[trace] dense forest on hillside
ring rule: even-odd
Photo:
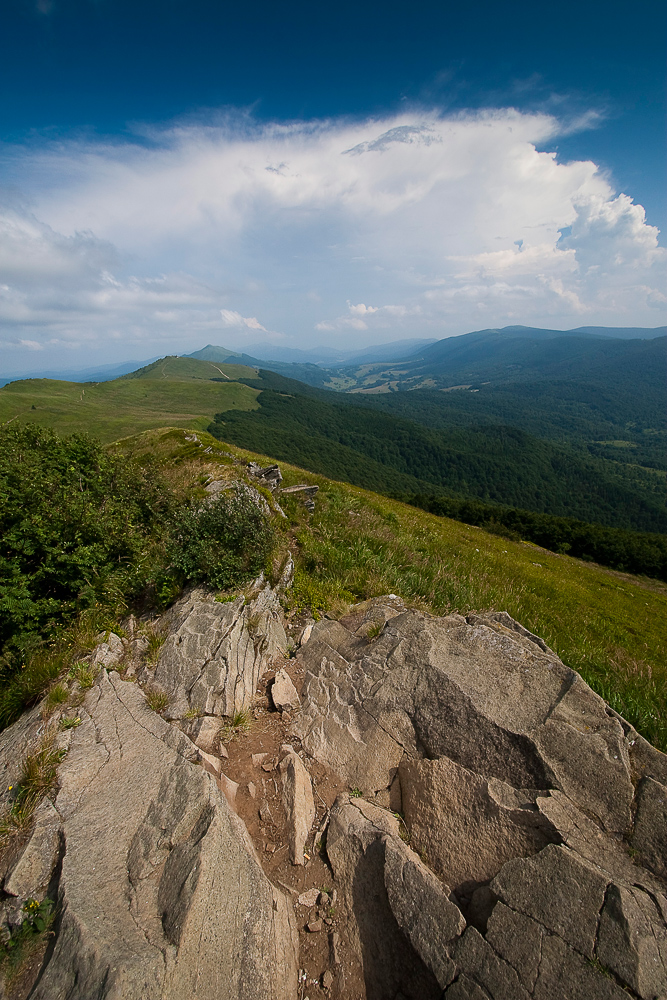
[[[266,388],[258,395],[259,409],[251,412],[226,411],[217,415],[209,430],[219,438],[293,462],[335,478],[341,478],[385,493],[425,493],[424,482],[446,494],[472,497],[491,502],[633,530],[667,532],[663,479],[653,471],[606,462],[563,445],[539,439],[513,426],[491,425],[434,429],[369,408],[338,401],[340,397],[327,394],[327,402],[316,389],[308,396],[284,392],[298,384],[284,381],[281,392]],[[262,381],[247,383],[259,387],[271,382],[262,371]],[[420,481],[420,485],[407,486],[406,477]]]

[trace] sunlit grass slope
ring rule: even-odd
[[[122,380],[143,379],[176,380],[200,379],[207,380],[214,379],[231,380],[243,378],[257,378],[258,370],[242,364],[227,364],[176,356],[168,356],[126,375],[122,376]]]
[[[207,362],[173,358],[158,362],[130,376],[107,382],[85,384],[43,379],[24,380],[11,383],[0,389],[0,424],[15,419],[22,423],[32,421],[55,429],[61,434],[85,431],[107,443],[136,432],[167,425],[199,429],[207,427],[214,413],[222,409],[256,409],[258,390],[234,381],[224,381],[246,376],[252,369],[234,365],[213,365]],[[197,372],[189,371],[192,366],[199,366]]]
[[[503,609],[542,638],[654,744],[667,751],[667,668],[664,655],[667,614],[667,586],[656,582],[608,570],[522,542],[514,542],[453,520],[439,517],[346,484],[336,482],[280,462],[286,486],[303,483],[319,485],[315,512],[311,517],[296,499],[284,500],[288,519],[286,528],[293,546],[297,571],[291,601],[323,611],[340,609],[342,604],[390,592],[398,594],[410,604],[437,614]],[[222,451],[267,465],[272,459],[241,450],[201,433],[199,439],[211,452],[185,442],[182,431],[162,430],[141,434],[118,443],[117,447],[139,454],[152,454],[175,471],[191,463],[193,474],[200,462],[213,467],[224,460]]]

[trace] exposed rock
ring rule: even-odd
[[[471,616],[471,624],[457,614],[437,619],[415,612],[393,615],[371,645],[361,634],[361,623],[352,615],[337,622],[323,621],[315,624],[310,640],[296,655],[305,672],[301,712],[294,727],[310,754],[334,767],[347,782],[386,805],[395,770],[403,758],[446,757],[487,779],[496,778],[518,789],[560,789],[586,807],[608,831],[623,832],[630,825],[633,790],[626,736],[620,722],[582,680],[529,634],[505,615],[499,623],[494,617]],[[384,598],[364,606],[365,619],[382,610]]]
[[[667,760],[595,694],[539,638],[503,613],[438,618],[407,610],[394,594],[357,605],[340,621],[308,622],[301,635],[296,677],[304,669],[301,707],[289,674],[278,669],[271,694],[282,718],[266,718],[268,741],[250,736],[244,758],[230,748],[230,769],[256,802],[251,810],[245,792],[238,809],[246,815],[264,864],[274,877],[285,840],[281,806],[272,798],[280,774],[290,860],[300,866],[315,819],[313,788],[307,766],[291,745],[272,742],[275,727],[303,740],[304,749],[321,763],[311,768],[318,783],[324,772],[320,764],[337,771],[354,796],[340,794],[314,835],[323,838],[337,888],[325,892],[319,885],[298,895],[300,889],[284,886],[300,906],[300,927],[312,935],[301,963],[308,969],[308,954],[330,955],[311,971],[325,991],[364,993],[364,1000],[667,1000]],[[57,735],[69,752],[60,769],[56,803],[44,802],[26,843],[18,839],[0,871],[5,891],[0,905],[0,935],[10,933],[22,920],[21,899],[58,887],[59,917],[43,970],[30,996],[35,1000],[296,1000],[296,925],[291,900],[267,882],[245,827],[234,811],[238,785],[222,771],[221,718],[251,704],[257,711],[256,684],[286,643],[277,591],[260,576],[248,593],[227,605],[194,590],[161,620],[166,637],[155,672],[145,665],[140,683],[155,683],[170,696],[173,725],[148,709],[140,687],[103,670],[79,712],[82,725]],[[24,756],[38,746],[46,733],[38,707],[5,732],[0,746],[0,803],[9,805],[8,786],[18,781]],[[348,959],[363,972],[364,990],[347,981]],[[98,647],[100,664],[115,653],[108,636]],[[286,566],[274,564],[271,579],[289,577]],[[254,783],[249,765],[272,775]],[[119,643],[126,667],[133,642]],[[304,890],[315,864],[296,880]],[[381,806],[403,811],[404,820]]]
[[[597,1000],[627,1000],[628,995],[612,978],[597,971],[594,966],[569,946],[559,936],[546,936],[543,940],[539,974],[533,995],[536,1000]]]
[[[290,861],[295,865],[303,865],[305,843],[315,818],[315,810],[310,775],[298,755],[290,749],[280,764],[283,787],[283,800],[287,817]]]
[[[278,489],[283,478],[278,465],[272,465],[262,469],[256,462],[250,462],[247,466],[247,470],[250,475],[255,478],[259,485],[264,487],[272,491]]]
[[[454,957],[458,968],[463,970],[467,976],[480,986],[495,1000],[529,1000],[529,995],[522,986],[516,971],[506,962],[498,956],[494,950],[475,928],[469,926],[454,948]]]
[[[539,968],[543,937],[546,932],[542,926],[531,918],[510,909],[501,902],[496,902],[487,925],[486,938],[498,955],[510,964],[517,973],[522,985],[529,993],[533,992]]]
[[[545,927],[557,934],[588,958],[593,959],[598,916],[603,904],[608,880],[601,871],[581,859],[573,852],[560,846],[550,845],[534,857],[507,862],[491,884],[491,888],[506,905],[535,919]]]
[[[188,734],[198,748],[209,754],[213,754],[217,752],[221,749],[219,745],[219,736],[222,725],[221,721],[218,717],[212,716],[205,716],[195,720],[188,728]]]
[[[667,994],[667,929],[660,927],[661,922],[654,903],[647,894],[637,889],[612,885],[608,889],[604,906],[600,916],[597,952],[600,961],[643,998],[650,1000]]]
[[[217,783],[219,788],[224,795],[230,808],[235,811],[235,801],[239,785],[222,772],[217,776]]]
[[[465,974],[461,974],[453,984],[447,989],[443,995],[448,1000],[489,1000],[489,994],[475,983],[475,981],[469,978]]]
[[[637,792],[637,808],[632,841],[633,848],[638,851],[645,866],[663,878],[667,878],[667,787],[647,776],[642,781]]]
[[[311,485],[303,484],[280,489],[280,495],[298,495],[302,498],[304,506],[311,512],[315,510],[315,497],[320,488],[316,485]]]
[[[298,901],[299,905],[311,908],[315,906],[317,902],[319,894],[319,890],[316,888],[312,888],[298,896]]]
[[[397,995],[399,989],[411,1000],[439,1000],[442,990],[441,981],[451,982],[456,968],[443,946],[450,937],[457,934],[463,922],[458,910],[447,898],[447,892],[400,840],[398,822],[393,815],[363,799],[340,795],[332,809],[327,836],[327,852],[339,885],[347,932],[353,939],[357,953],[363,956],[366,993],[369,1000],[380,1000]],[[437,975],[426,963],[433,962]],[[417,914],[420,904],[425,912]],[[424,955],[418,953],[417,946],[423,949]]]
[[[114,633],[110,632],[106,637],[101,640],[91,655],[90,660],[92,666],[100,666],[109,669],[118,664],[122,658],[124,653],[123,643],[120,637]]]
[[[484,882],[493,877],[507,860],[514,858],[533,855],[557,837],[551,825],[537,810],[534,796],[529,796],[496,779],[487,779],[473,773],[451,760],[443,757],[437,760],[410,760],[402,762],[399,769],[404,813],[414,846],[427,855],[430,865],[455,888],[468,881]]]
[[[298,645],[305,645],[310,638],[313,629],[314,621],[312,621],[305,625],[298,638]]]
[[[206,753],[200,749],[199,756],[205,770],[215,778],[218,779],[222,772],[222,763],[221,759],[213,755]]]
[[[275,708],[280,711],[299,708],[300,704],[300,699],[296,689],[291,679],[284,668],[278,671],[271,686],[270,694]]]
[[[447,945],[461,934],[465,927],[465,921],[459,909],[450,899],[446,890],[433,873],[428,870],[415,853],[394,837],[388,837],[385,841],[385,857],[384,878],[391,910],[400,928],[443,988],[453,980],[454,965],[447,952]]]
[[[203,711],[210,715],[229,716],[250,705],[260,678],[276,655],[285,653],[287,645],[278,593],[266,584],[248,605],[242,596],[231,602],[221,603],[204,590],[196,590],[174,605],[167,617],[171,631],[161,650],[153,680],[170,696],[170,716],[182,719],[188,711]]]
[[[64,846],[58,892],[61,914],[52,951],[31,996],[36,1000],[106,998],[117,1000],[175,1000],[184,996],[294,1000],[296,986],[296,928],[288,899],[270,885],[258,864],[244,826],[229,809],[214,780],[194,763],[198,753],[192,742],[147,708],[138,686],[102,672],[80,712],[83,723],[73,731],[70,751],[60,769],[61,788],[54,805],[62,820]]]
[[[61,842],[61,824],[60,817],[49,799],[45,799],[36,810],[34,820],[34,829],[10,875],[5,879],[3,887],[5,892],[22,900],[32,897],[41,901],[44,897],[53,872],[59,858]]]

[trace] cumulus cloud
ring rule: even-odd
[[[236,311],[225,309],[220,310],[223,327],[239,327],[251,330],[267,332],[264,326],[260,324],[256,317],[245,317]]]
[[[592,161],[559,162],[555,153],[537,150],[556,142],[562,126],[554,116],[503,109],[451,116],[431,112],[358,122],[336,121],[257,125],[246,117],[210,126],[178,124],[114,144],[93,140],[5,150],[5,183],[20,189],[29,210],[13,203],[0,212],[0,318],[13,341],[110,343],[150,344],[150,351],[196,348],[204,340],[243,338],[250,331],[284,334],[295,346],[335,338],[339,344],[396,336],[442,336],[514,322],[565,328],[582,324],[659,325],[665,301],[664,256],[656,231],[628,193],[619,193]]]

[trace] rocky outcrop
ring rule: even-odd
[[[27,897],[57,899],[54,937],[30,996],[38,1000],[87,998],[293,1000],[308,987],[309,995],[374,1000],[664,1000],[667,996],[667,761],[599,698],[544,642],[505,614],[434,617],[407,609],[394,594],[356,607],[340,621],[299,622],[297,658],[282,668],[287,643],[276,591],[260,580],[252,598],[220,603],[203,591],[192,591],[157,624],[166,636],[156,666],[137,666],[138,684],[121,679],[130,641],[106,635],[90,658],[98,677],[77,711],[81,724],[60,732],[34,708],[1,736],[0,799],[7,806],[24,756],[47,738],[64,753],[57,794],[39,805],[31,828],[3,859],[3,930],[10,932]],[[272,687],[256,699],[254,712],[265,719],[240,752],[241,739],[220,742],[234,727],[221,719],[251,704],[258,682],[274,657],[281,657]],[[163,718],[148,707],[142,684],[171,698]],[[319,955],[316,976],[296,973]],[[318,852],[321,846],[331,870],[326,872]],[[273,575],[291,578],[289,565]]]
[[[665,757],[651,747],[540,640],[505,614],[433,617],[404,609],[395,597],[362,604],[343,620],[318,622],[297,658],[304,673],[301,710],[293,728],[311,755],[330,764],[367,799],[340,800],[332,813],[326,848],[343,890],[365,962],[367,996],[440,996],[439,988],[449,1000],[568,1000],[635,996],[650,1000],[667,996],[667,901],[665,881]],[[401,805],[411,850],[399,841],[397,821],[382,807]],[[461,921],[449,924],[441,911],[442,897],[455,907]],[[398,973],[393,955],[411,973]]]
[[[173,718],[182,718],[193,712],[202,712],[208,715],[229,716],[249,706],[261,677],[276,656],[282,657],[287,649],[287,639],[284,628],[278,590],[265,584],[248,603],[242,595],[224,604],[202,589],[196,589],[174,605],[162,625],[169,633],[160,653],[152,678],[146,669],[141,681],[150,680],[168,695],[169,701],[168,715]]]
[[[51,843],[53,828],[57,825],[59,867],[57,893],[59,911],[53,947],[31,996],[37,1000],[105,998],[148,1000],[187,997],[291,1000],[296,995],[297,961],[295,926],[291,903],[265,877],[243,824],[232,811],[214,779],[197,762],[199,753],[189,739],[149,709],[139,686],[102,672],[80,711],[81,725],[73,731],[68,754],[60,769],[60,789],[54,804],[46,805],[25,851],[29,852],[37,835]],[[26,866],[26,852],[4,887],[9,892]]]
[[[454,979],[456,968],[447,951],[447,945],[458,937],[466,925],[461,912],[450,899],[448,890],[401,841],[398,821],[393,815],[362,799],[340,796],[332,810],[327,836],[327,852],[335,874],[343,888],[349,933],[354,937],[358,953],[363,956],[367,996],[372,1000],[396,995],[399,990],[411,1000],[439,999],[443,988]]]

